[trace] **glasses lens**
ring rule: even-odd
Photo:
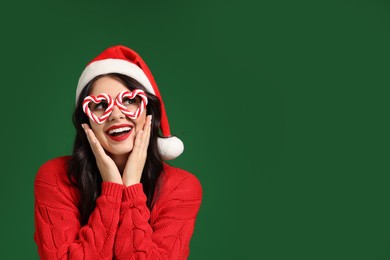
[[[140,107],[141,103],[141,98],[138,96],[137,96],[132,99],[126,97],[122,99],[122,103],[130,112],[134,113]]]
[[[108,102],[105,100],[103,100],[99,103],[90,102],[88,105],[89,108],[92,113],[96,115],[94,116],[101,117],[103,115],[108,106]]]

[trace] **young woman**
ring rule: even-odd
[[[115,46],[105,50],[88,64],[80,77],[76,93],[76,106],[73,119],[76,129],[76,136],[72,155],[50,160],[40,167],[34,184],[35,196],[35,232],[34,237],[41,259],[186,259],[189,254],[189,246],[202,196],[201,185],[195,176],[181,169],[170,166],[163,161],[175,158],[183,152],[183,144],[178,138],[171,136],[168,121],[159,91],[151,73],[145,63],[137,53],[125,46]]]

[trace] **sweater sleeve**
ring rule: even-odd
[[[202,196],[202,191],[201,186],[196,176],[190,175],[173,188],[162,193],[154,207],[151,214],[146,204],[146,197],[143,191],[142,184],[136,184],[125,188],[122,201],[120,221],[114,248],[114,252],[116,259],[161,259],[178,260],[187,259],[189,252],[189,248],[190,240],[194,230],[195,220],[200,207]]]
[[[69,185],[59,176],[58,171],[62,174],[66,174],[65,170],[54,163],[46,163],[39,170],[36,177],[34,185],[35,203],[35,231],[34,238],[37,244],[39,256],[44,259],[112,259],[113,255],[113,246],[118,223],[119,219],[120,207],[123,191],[123,185],[107,182],[103,182],[101,195],[97,198],[95,208],[90,216],[88,223],[81,227],[79,219],[79,212],[75,200],[70,191]]]

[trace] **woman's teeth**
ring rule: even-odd
[[[108,132],[108,134],[112,135],[113,134],[118,134],[123,132],[127,132],[131,131],[132,128],[130,127],[123,127],[119,128],[113,129]]]

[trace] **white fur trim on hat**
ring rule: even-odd
[[[158,144],[159,152],[164,160],[170,160],[174,159],[184,152],[184,145],[182,141],[176,137],[174,136],[170,136],[172,137],[164,138],[158,138]]]
[[[86,85],[90,81],[97,76],[104,74],[113,73],[117,73],[129,76],[140,82],[146,89],[151,94],[155,95],[155,92],[149,80],[141,68],[134,64],[130,62],[120,59],[106,59],[104,60],[100,60],[90,63],[84,70],[79,79],[76,91],[76,102],[82,90]]]

